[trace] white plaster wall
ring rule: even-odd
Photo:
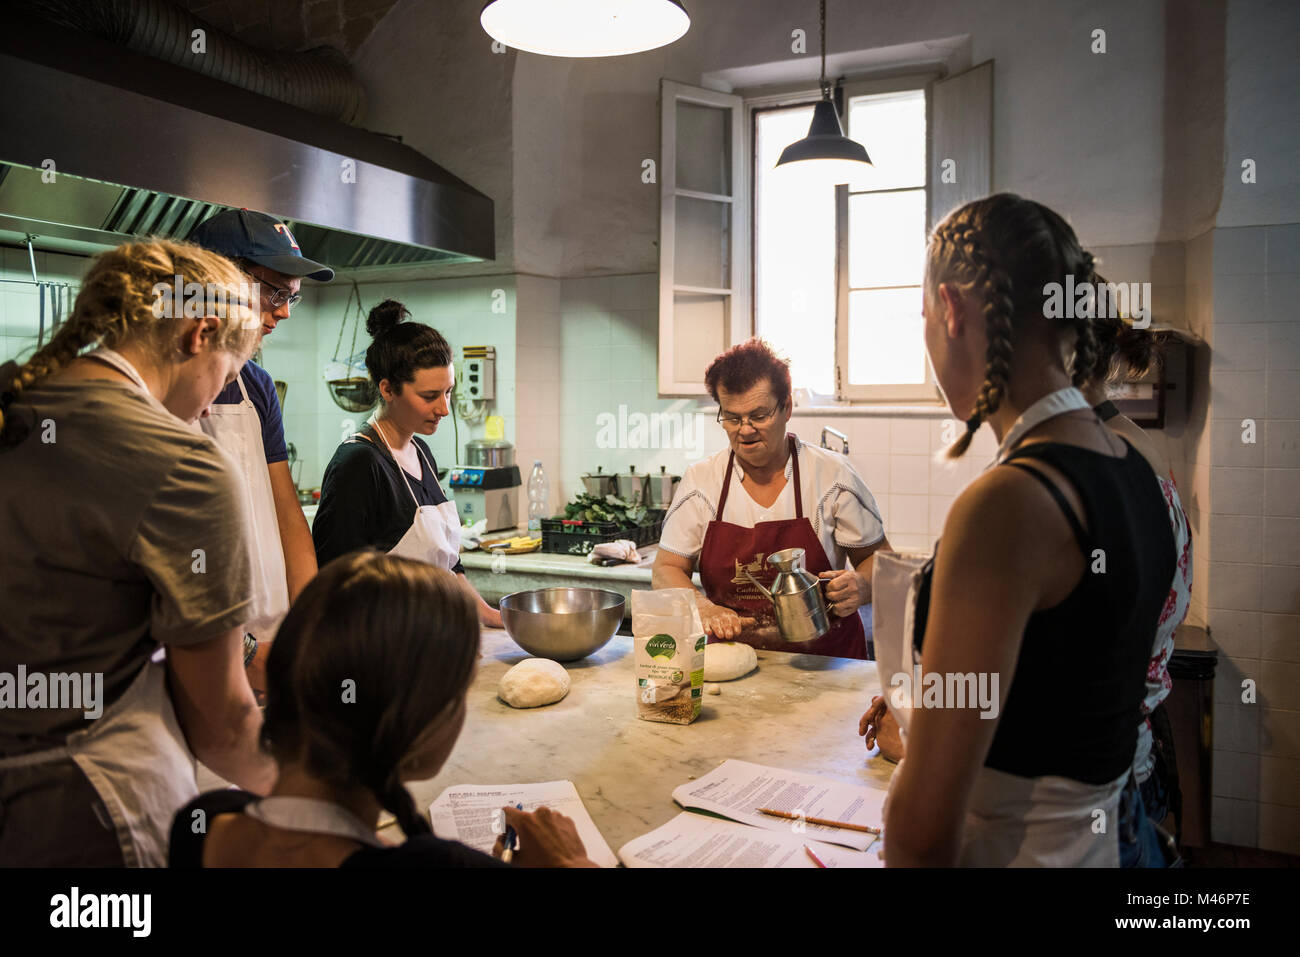
[[[973,63],[995,58],[995,188],[1020,191],[1066,213],[1087,243],[1121,245],[1185,237],[1189,212],[1166,195],[1165,178],[1201,182],[1183,172],[1187,156],[1170,156],[1166,142],[1165,8],[1159,4],[1116,1],[1027,4],[1002,0],[916,4],[831,0],[828,13],[831,53],[905,44],[968,33]],[[520,53],[514,76],[515,129],[521,152],[564,155],[561,177],[545,161],[515,170],[516,207],[530,211],[515,227],[520,268],[552,274],[566,276],[638,273],[657,269],[658,187],[640,183],[640,161],[659,155],[657,95],[660,76],[698,84],[704,74],[741,66],[800,59],[810,79],[816,76],[816,6],[784,0],[719,0],[691,5],[693,28],[681,41],[665,49],[623,58],[570,62]],[[810,54],[800,58],[789,53],[791,32],[796,26],[809,31]],[[1107,30],[1107,54],[1089,52],[1092,29]],[[1180,128],[1187,100],[1178,100]]]

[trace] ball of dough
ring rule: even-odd
[[[738,642],[720,642],[706,645],[705,654],[704,680],[710,682],[733,680],[747,674],[757,666],[757,656],[755,650],[749,645]]]
[[[498,694],[503,701],[514,708],[533,708],[551,704],[564,698],[570,689],[571,681],[567,671],[558,663],[549,659],[531,658],[518,663],[503,675],[499,683]]]
[[[711,695],[721,695],[721,688],[719,684],[715,683],[709,683],[704,686],[705,693]]]

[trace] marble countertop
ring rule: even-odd
[[[670,796],[676,787],[706,773],[729,758],[823,775],[837,780],[885,789],[895,765],[867,752],[857,732],[858,720],[880,688],[875,662],[759,650],[759,668],[743,678],[721,684],[721,695],[704,695],[702,715],[688,726],[651,722],[637,718],[631,638],[616,635],[601,651],[583,660],[565,664],[573,682],[568,696],[558,703],[537,709],[515,710],[495,697],[499,679],[510,667],[529,656],[500,629],[484,629],[479,668],[469,693],[467,722],[453,752],[437,778],[409,785],[418,807],[424,812],[445,787],[572,780],[611,850],[671,820],[681,809]]]

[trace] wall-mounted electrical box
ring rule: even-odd
[[[495,396],[495,346],[465,346],[463,350],[462,379],[457,387],[468,400],[477,401],[493,400]]]

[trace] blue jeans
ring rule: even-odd
[[[1169,866],[1165,854],[1163,840],[1154,823],[1147,813],[1145,797],[1159,804],[1158,781],[1151,789],[1146,786],[1156,778],[1154,774],[1140,787],[1131,776],[1121,795],[1119,821],[1120,863],[1122,867],[1163,868]]]

